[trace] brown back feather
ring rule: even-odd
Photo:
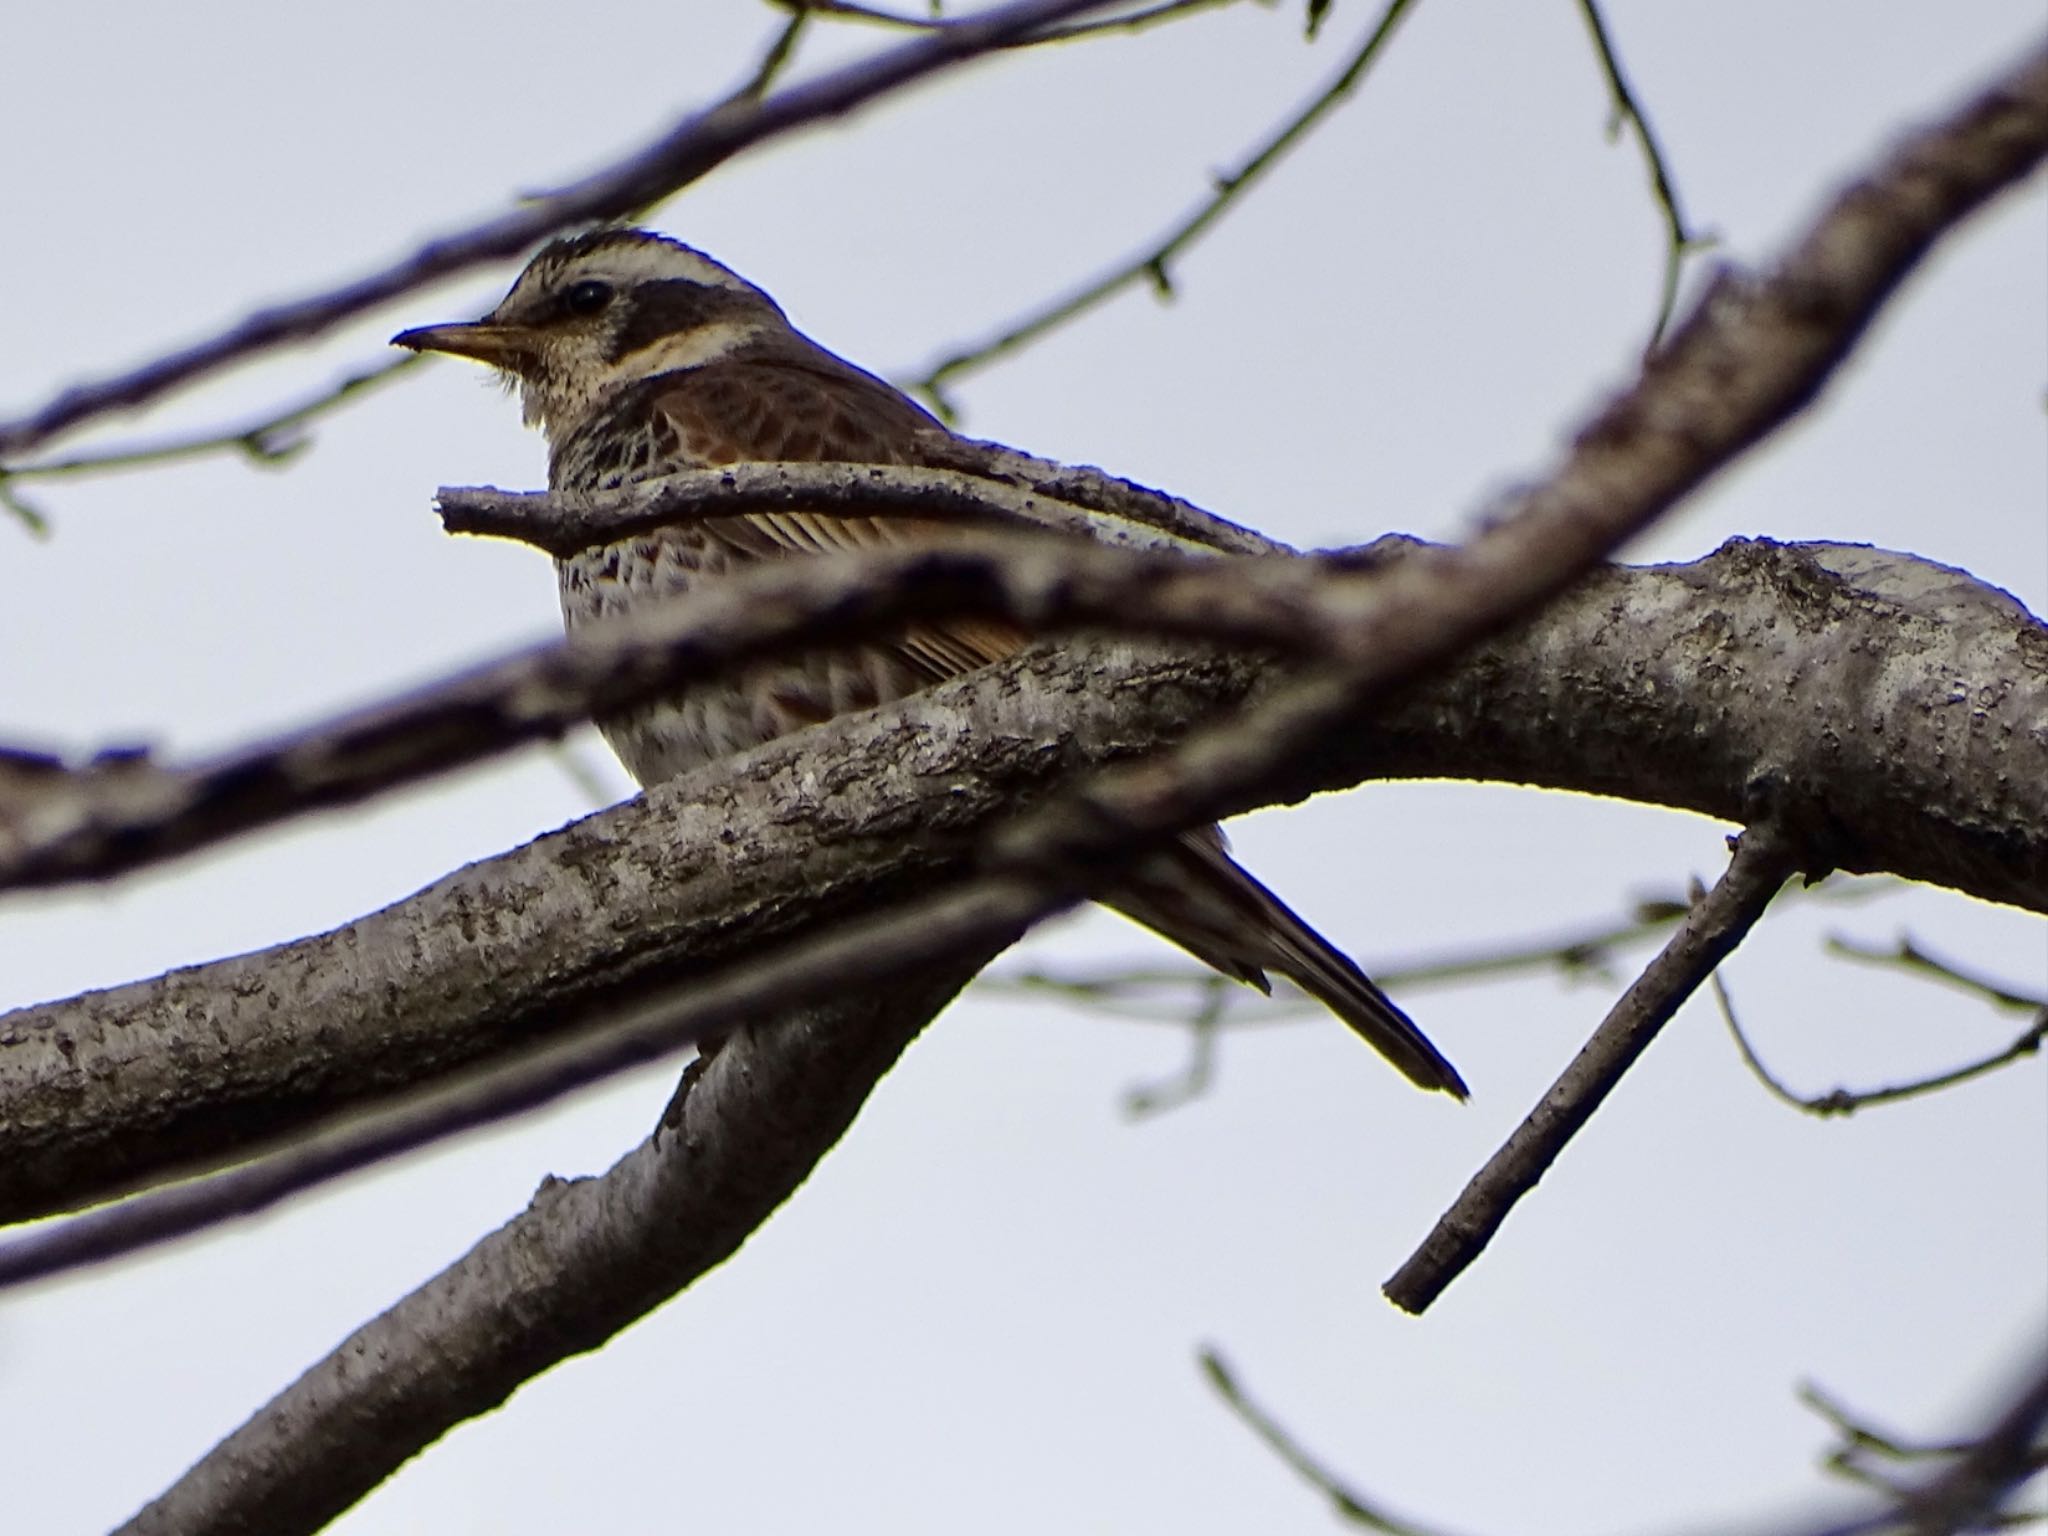
[[[930,456],[927,445],[944,439],[945,429],[928,413],[887,383],[823,352],[810,351],[788,356],[741,356],[678,372],[651,404],[674,430],[687,460],[705,465],[773,461],[915,464]],[[708,520],[704,530],[739,553],[758,558],[928,545],[961,525],[937,519],[852,517],[791,510]],[[1000,619],[959,619],[914,622],[893,639],[896,649],[934,683],[1003,659],[1026,646],[1030,637]]]

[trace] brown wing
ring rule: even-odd
[[[771,461],[918,463],[928,435],[946,430],[911,399],[879,379],[820,351],[787,358],[745,358],[711,363],[677,374],[652,402],[654,411],[676,432],[684,459],[702,465]],[[763,558],[894,547],[918,547],[946,537],[960,525],[935,519],[847,517],[793,510],[708,520],[704,530],[743,554]],[[1026,646],[1029,636],[1001,620],[959,619],[913,623],[893,642],[920,672],[936,682],[1000,660]]]
[[[1190,830],[1162,851],[1133,861],[1107,900],[1228,975],[1265,988],[1267,968],[1290,977],[1336,1012],[1417,1084],[1465,1096],[1459,1075],[1407,1018],[1352,962],[1229,858],[1219,828]],[[706,465],[775,460],[915,464],[943,441],[945,428],[908,398],[882,381],[803,343],[798,351],[715,362],[679,374],[655,399],[655,409],[676,433],[685,458]],[[929,543],[961,526],[935,519],[834,517],[807,511],[712,520],[706,530],[748,556],[763,558]],[[1028,644],[1028,635],[1003,622],[962,619],[912,625],[890,642],[930,680],[941,680],[1001,659]]]

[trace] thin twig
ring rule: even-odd
[[[1371,964],[1371,972],[1383,989],[1395,991],[1465,983],[1554,967],[1567,974],[1607,974],[1614,950],[1645,941],[1666,931],[1689,911],[1684,902],[1648,898],[1638,904],[1631,916],[1561,938],[1486,946],[1425,961]],[[1124,1019],[1184,1024],[1210,1006],[1216,972],[1192,965],[1170,967],[1127,967],[1090,972],[1000,971],[984,975],[975,982],[976,992],[1047,997]],[[1218,1012],[1213,1021],[1219,1025],[1307,1017],[1325,1012],[1324,1006],[1291,988],[1289,995],[1263,999],[1240,988],[1226,988],[1221,995],[1226,1004],[1244,1004]]]
[[[755,102],[762,98],[776,79],[793,60],[797,43],[805,31],[812,12],[808,7],[795,7],[787,21],[777,34],[752,73],[727,99],[732,104]]]
[[[347,284],[257,312],[198,343],[157,357],[138,368],[67,389],[25,417],[0,424],[0,463],[15,460],[99,416],[147,404],[230,364],[290,342],[305,340],[431,282],[515,255],[570,225],[621,217],[682,189],[745,149],[811,123],[842,115],[915,80],[949,69],[1057,21],[1108,6],[1114,0],[1017,0],[762,100],[726,102],[686,118],[667,133],[570,187],[426,243],[400,261]]]
[[[1909,935],[1904,935],[1890,948],[1866,944],[1841,934],[1830,934],[1824,943],[1829,953],[1858,962],[1900,968],[1921,977],[1952,985],[2005,1009],[2023,1010],[2048,1008],[2048,995],[2016,990],[1936,956]]]
[[[1441,1528],[1424,1526],[1396,1517],[1365,1498],[1301,1446],[1271,1415],[1251,1401],[1244,1393],[1231,1370],[1213,1347],[1205,1347],[1197,1356],[1205,1377],[1230,1410],[1280,1459],[1328,1500],[1334,1512],[1347,1523],[1388,1536],[1446,1536]]]
[[[1125,15],[1051,28],[1031,37],[1020,38],[1003,46],[1010,49],[1027,48],[1107,34],[1143,32],[1160,23],[1194,13],[1242,2],[1238,0],[1166,0]],[[851,0],[766,0],[776,9],[820,17],[922,32],[941,31],[961,24],[961,18],[907,15]]]
[[[1797,852],[1771,823],[1757,823],[1740,836],[1728,869],[1690,912],[1678,932],[1611,1009],[1576,1058],[1437,1223],[1425,1241],[1383,1288],[1390,1301],[1418,1315],[1478,1258],[1515,1205],[1533,1187],[1698,986],[1741,941],[1797,867]]]
[[[1824,1466],[1838,1476],[1896,1500],[1900,1493],[1899,1484],[1867,1464],[1866,1455],[1886,1461],[1904,1463],[1949,1458],[1969,1453],[1976,1442],[1967,1440],[1933,1444],[1908,1445],[1897,1437],[1877,1431],[1811,1382],[1802,1384],[1797,1394],[1800,1402],[1825,1420],[1840,1435],[1840,1443],[1825,1457]]]
[[[1898,1491],[1895,1508],[1882,1516],[1820,1533],[1815,1536],[1861,1536],[1865,1532],[1898,1532],[1902,1536],[1958,1536],[1964,1532],[1993,1529],[2012,1523],[2001,1511],[2007,1500],[2043,1467],[2043,1427],[2048,1424],[2048,1357],[2041,1357],[2002,1413],[1986,1432],[1972,1440],[1948,1469],[1920,1488]]]
[[[2002,1511],[2001,1506],[2048,1463],[2048,1447],[2039,1442],[2041,1426],[2048,1418],[2048,1371],[2028,1381],[1996,1423],[1979,1437],[1936,1447],[1902,1447],[1867,1430],[1809,1387],[1801,1395],[1843,1434],[1847,1443],[1828,1464],[1884,1497],[1887,1507],[1877,1513],[1822,1528],[1784,1527],[1785,1536],[1958,1536],[1967,1531],[2011,1529],[2038,1523],[2042,1516]],[[1249,1400],[1216,1350],[1205,1347],[1198,1357],[1203,1373],[1231,1411],[1291,1469],[1327,1498],[1340,1519],[1386,1536],[1441,1536],[1440,1530],[1401,1519],[1372,1504],[1304,1448],[1271,1414]],[[1919,1489],[1906,1487],[1870,1473],[1867,1468],[1839,1466],[1838,1458],[1853,1456],[1859,1447],[1902,1459],[1936,1458],[1953,1463],[1946,1472]]]
[[[1033,971],[986,973],[974,983],[976,992],[1053,997],[1072,1006],[1117,1018],[1170,1023],[1190,1030],[1188,1061],[1179,1075],[1165,1081],[1127,1090],[1122,1099],[1126,1116],[1135,1120],[1182,1107],[1203,1096],[1214,1083],[1219,1034],[1225,1028],[1303,1020],[1326,1010],[1289,983],[1282,995],[1260,997],[1212,970],[1183,966],[1170,969],[1134,968],[1080,975]],[[1507,975],[1533,968],[1555,966],[1569,973],[1603,970],[1610,950],[1661,933],[1686,912],[1682,903],[1643,902],[1634,920],[1543,944],[1501,948],[1412,965],[1372,966],[1381,988],[1397,994],[1407,989]]]
[[[2039,1005],[2037,1017],[2011,1044],[1987,1056],[1954,1069],[1915,1080],[1874,1089],[1853,1091],[1842,1087],[1811,1097],[1795,1093],[1764,1064],[1740,1023],[1725,983],[1716,975],[1712,986],[1724,1021],[1746,1066],[1773,1096],[1789,1106],[1821,1118],[1846,1117],[1858,1110],[1929,1095],[1981,1077],[2026,1057],[2038,1054],[2048,1036],[2048,1004]]]
[[[1712,244],[1687,228],[1674,182],[1658,138],[1626,78],[1596,0],[1578,0],[1612,99],[1611,137],[1625,125],[1633,127],[1645,159],[1653,191],[1665,228],[1665,244],[1659,304],[1645,352],[1654,351],[1664,336],[1676,308],[1682,266],[1686,256]]]
[[[289,463],[313,444],[303,427],[369,394],[384,385],[432,360],[427,354],[412,354],[349,374],[321,393],[241,425],[207,430],[167,440],[0,469],[0,483],[90,476],[109,472],[151,468],[222,452],[238,452],[253,464],[274,468]]]
[[[1135,1120],[1172,1110],[1205,1094],[1213,1078],[1218,1030],[1229,1004],[1230,994],[1236,990],[1233,979],[1212,971],[1214,985],[1205,986],[1198,1008],[1186,1022],[1191,1036],[1188,1062],[1178,1076],[1125,1092],[1123,1104],[1126,1117]]]
[[[32,503],[23,498],[14,490],[12,477],[0,472],[0,510],[4,510],[18,521],[26,532],[37,538],[47,537],[50,531],[50,524],[47,516]]]
[[[1212,195],[1157,243],[1084,286],[1014,320],[994,336],[946,356],[905,387],[921,395],[948,421],[958,416],[945,391],[947,384],[1025,347],[1139,282],[1149,282],[1160,298],[1172,296],[1170,264],[1217,222],[1247,191],[1353,92],[1414,0],[1391,0],[1377,24],[1328,86],[1257,149],[1236,171],[1217,177]]]

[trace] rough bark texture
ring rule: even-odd
[[[743,1032],[725,1044],[710,1071],[693,1067],[665,1128],[600,1177],[543,1181],[526,1211],[477,1244],[464,1258],[368,1323],[209,1453],[202,1467],[121,1529],[135,1536],[201,1531],[252,1536],[319,1528],[450,1426],[496,1407],[526,1380],[568,1355],[592,1350],[685,1284],[731,1255],[842,1134],[873,1086],[920,1029],[988,957],[980,955],[891,991],[886,1001],[861,1000],[785,1020],[763,1038]],[[424,1339],[431,1339],[434,1370],[412,1369]],[[546,1303],[563,1295],[576,1298],[571,1308]]]
[[[417,1084],[808,927],[879,905],[967,864],[972,847],[1008,814],[1093,765],[1147,750],[1276,685],[1279,670],[1256,659],[1111,646],[1030,656],[896,707],[790,738],[453,874],[415,896],[327,935],[0,1017],[0,1220],[70,1209],[194,1161],[218,1160],[394,1085]],[[1489,644],[1340,736],[1264,798],[1273,803],[1388,776],[1504,780],[1627,797],[1741,822],[1762,806],[1801,835],[1808,863],[1897,874],[2048,911],[2048,631],[2007,595],[1947,567],[1858,547],[1736,542],[1694,565],[1603,571],[1518,633]]]

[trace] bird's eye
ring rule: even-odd
[[[611,284],[597,280],[584,280],[571,285],[563,294],[563,306],[569,314],[584,316],[593,315],[606,308],[615,293]]]

